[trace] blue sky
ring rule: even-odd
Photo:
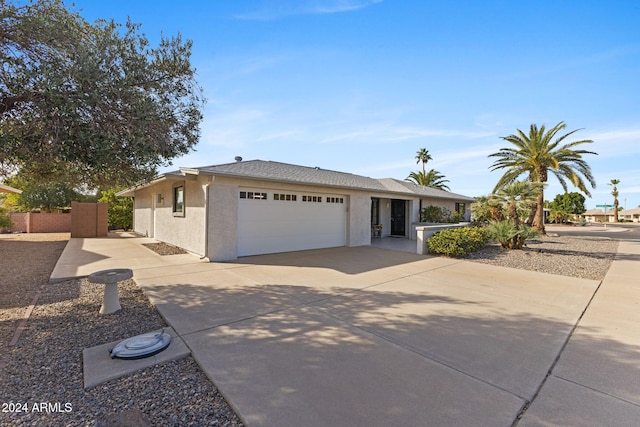
[[[236,156],[314,166],[371,176],[403,179],[413,170],[419,169],[414,156],[419,148],[426,147],[434,159],[426,166],[444,173],[452,191],[471,196],[489,194],[502,173],[489,171],[493,160],[486,156],[510,145],[499,137],[529,129],[531,122],[549,127],[565,120],[568,130],[581,129],[572,140],[591,139],[595,142],[582,147],[599,154],[586,156],[597,182],[586,207],[612,202],[610,179],[620,179],[620,205],[629,209],[640,206],[640,2],[635,0],[597,1],[494,1],[360,0],[130,1],[112,0],[108,2],[77,0],[75,5],[86,19],[111,18],[123,23],[129,16],[154,43],[162,31],[166,36],[178,33],[194,42],[192,61],[208,102],[205,108],[201,141],[192,154],[174,160],[174,166],[199,166],[231,162]],[[545,193],[547,200],[564,191],[552,176]]]

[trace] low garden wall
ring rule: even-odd
[[[446,224],[435,224],[415,223],[413,229],[415,232],[417,242],[416,253],[423,255],[428,253],[426,242],[433,234],[444,229],[466,227],[470,225],[470,223]]]
[[[11,213],[10,217],[13,224],[11,228],[11,232],[36,233],[48,233],[71,232],[71,214],[69,213],[21,212],[18,213]]]

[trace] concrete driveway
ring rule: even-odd
[[[206,263],[189,256],[161,257],[139,246],[139,239],[86,239],[76,247],[97,260],[86,274],[104,268],[132,266],[136,281],[190,349],[194,357],[249,426],[377,426],[401,425],[422,426],[510,426],[538,394],[547,399],[546,381],[601,282],[505,268],[445,258],[433,258],[369,247],[327,249],[243,258],[235,263]],[[582,345],[572,357],[576,361],[587,347],[597,360],[605,358],[610,350],[588,345],[596,340],[588,334],[599,329],[595,324],[582,329]],[[563,416],[550,397],[551,406],[536,406],[535,418],[522,419],[527,425],[545,424],[545,416]],[[626,397],[607,408],[622,407],[623,421],[640,417],[640,404]],[[551,393],[563,393],[567,384],[552,376],[549,381]],[[571,362],[561,364],[564,371],[575,371]],[[63,278],[69,275],[61,269],[53,274]],[[626,349],[631,355],[636,349],[630,345]],[[584,390],[575,391],[576,400]],[[61,260],[72,255],[66,251]]]

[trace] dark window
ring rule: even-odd
[[[185,216],[184,201],[184,185],[180,185],[173,188],[173,216]]]
[[[274,194],[274,200],[285,201],[297,201],[297,195],[291,194]]]
[[[240,191],[239,194],[239,198],[244,199],[265,200],[267,199],[267,193],[257,192],[250,192]]]
[[[378,198],[372,198],[371,209],[371,224],[372,226],[377,225],[380,223],[379,212],[380,203],[380,199]]]

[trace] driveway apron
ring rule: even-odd
[[[169,266],[156,276],[136,279],[152,301],[190,347],[196,359],[249,426],[289,426],[488,425],[511,425],[524,406],[533,398],[599,282],[496,267],[475,263],[364,247],[334,249],[249,257],[233,263],[211,264],[211,271],[181,272],[173,278]]]
[[[133,267],[135,279],[156,307],[192,351],[194,357],[248,426],[308,426],[471,425],[510,426],[537,393],[600,282],[497,267],[452,259],[427,257],[369,247],[327,249],[249,257],[227,263],[202,263],[195,257],[163,262],[158,255],[146,253],[144,261],[136,251],[135,265],[127,265],[127,259],[118,259],[118,267]],[[77,246],[108,259],[107,249],[92,251],[90,242]],[[95,259],[93,269],[103,265]]]

